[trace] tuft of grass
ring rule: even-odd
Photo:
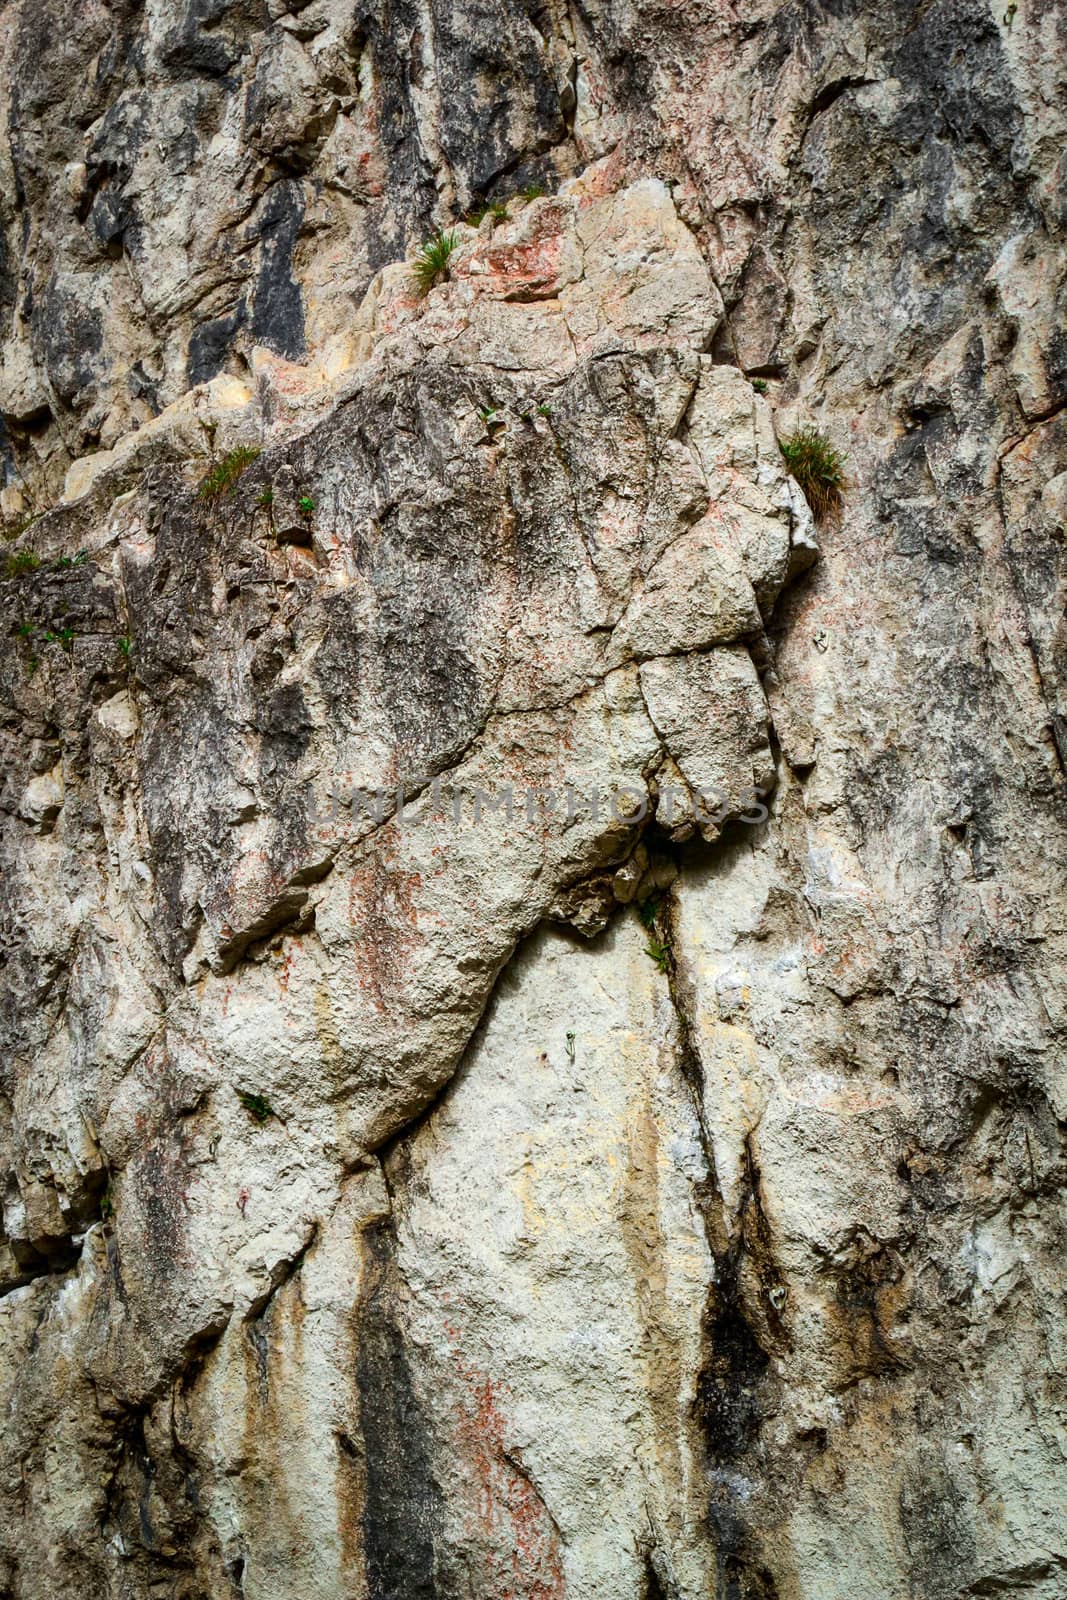
[[[544,196],[546,192],[544,185],[535,182],[526,186],[519,192],[522,199],[528,202]]]
[[[250,1092],[238,1090],[236,1095],[244,1109],[259,1123],[264,1123],[275,1115],[272,1107],[267,1099],[261,1095]]]
[[[671,956],[670,943],[665,939],[660,937],[657,931],[657,924],[664,896],[657,892],[650,895],[636,905],[638,918],[647,935],[645,952],[661,972],[669,974],[670,970]]]
[[[260,449],[246,446],[238,446],[222,457],[203,478],[198,488],[198,495],[203,499],[210,501],[235,494],[240,477],[258,458],[261,453]]]
[[[507,202],[497,199],[473,208],[466,216],[466,220],[472,227],[478,227],[486,216],[490,216],[493,220],[494,226],[503,221],[507,220],[508,213]]]
[[[297,502],[299,511],[306,516],[310,516],[315,509],[315,500],[310,496],[305,494],[300,497]]]
[[[50,630],[44,631],[41,636],[44,642],[58,644],[66,651],[71,652],[75,635],[74,630],[68,626],[54,632]]]
[[[835,448],[827,437],[812,425],[798,429],[778,442],[785,464],[805,495],[816,521],[820,523],[835,519],[840,513],[847,481],[844,470],[845,456]]]
[[[67,555],[63,555],[58,558],[55,563],[56,569],[67,569],[82,565],[87,561],[87,553],[84,549],[79,551],[72,557]]]
[[[257,502],[258,506],[264,509],[268,509],[272,507],[273,503],[273,489],[270,487],[266,487],[261,492],[257,498]]]
[[[418,295],[423,298],[440,281],[447,278],[450,260],[458,247],[458,241],[454,232],[446,233],[438,230],[417,252],[412,268],[412,273]]]
[[[18,551],[9,555],[6,564],[6,575],[10,578],[21,576],[36,570],[40,564],[40,558],[31,551]]]
[[[132,640],[129,635],[119,636],[117,641],[120,651],[124,658],[128,660],[132,644]]]
[[[768,391],[768,385],[766,380],[757,377],[751,380],[751,385],[755,392],[761,395],[765,395]]]
[[[56,631],[45,631],[42,635],[43,640],[48,643],[58,643],[66,650],[71,650],[75,634],[73,628],[65,627]]]

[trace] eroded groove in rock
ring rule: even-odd
[[[441,1492],[434,1477],[427,1434],[430,1427],[414,1388],[399,1307],[395,1236],[391,1221],[373,1225],[364,1236],[374,1278],[364,1293],[357,1329],[357,1381],[360,1398],[360,1429],[365,1462],[365,1494],[362,1523],[368,1594],[380,1600],[437,1600],[436,1558],[441,1518]]]

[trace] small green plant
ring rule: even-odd
[[[264,1123],[275,1115],[273,1108],[265,1097],[256,1093],[238,1090],[237,1095],[242,1106],[257,1123]]]
[[[68,626],[56,631],[46,631],[41,635],[45,643],[57,643],[70,653],[75,636],[74,630]]]
[[[417,252],[412,269],[412,273],[418,295],[423,298],[438,282],[447,277],[450,260],[458,247],[458,241],[454,232],[445,233],[439,230]]]
[[[495,441],[506,428],[506,421],[499,413],[498,407],[484,407],[479,409],[479,414],[491,442]]]
[[[752,387],[757,394],[765,395],[768,391],[768,385],[766,380],[757,377],[751,380]]]
[[[533,182],[526,186],[520,191],[520,195],[523,200],[529,202],[541,197],[546,193],[545,187],[541,183]]]
[[[473,227],[478,227],[486,216],[490,216],[493,220],[494,225],[506,220],[508,215],[507,203],[501,200],[494,200],[473,208],[467,214],[465,220]]]
[[[832,445],[828,438],[812,425],[797,430],[780,441],[780,447],[786,466],[802,490],[817,522],[832,520],[839,515],[847,482],[844,470],[845,456]]]
[[[78,566],[83,565],[87,559],[87,552],[84,550],[80,550],[72,557],[67,555],[63,555],[58,558],[55,563],[55,567],[60,570],[72,568]]]
[[[243,474],[258,458],[261,452],[258,448],[239,445],[222,457],[203,478],[198,488],[198,496],[208,501],[214,501],[224,496],[231,496],[236,493],[238,482]]]
[[[118,647],[124,658],[128,660],[132,644],[132,640],[129,635],[119,636],[117,641]]]
[[[267,487],[262,490],[257,498],[257,502],[258,506],[264,509],[268,509],[272,507],[273,503],[273,488]]]
[[[547,416],[551,414],[551,406],[546,403],[541,403],[536,407],[537,411],[539,415]]]
[[[28,643],[30,647],[27,661],[28,675],[31,679],[36,671],[39,663],[33,651],[32,642],[36,630],[31,623],[23,622],[18,625],[17,634]]]
[[[670,944],[657,933],[657,924],[663,900],[662,894],[654,893],[637,904],[636,908],[639,920],[647,935],[645,952],[661,972],[670,973]]]
[[[101,1196],[100,1209],[101,1219],[106,1223],[114,1217],[114,1200],[111,1183],[108,1183]]]
[[[36,570],[40,564],[39,556],[30,551],[23,551],[15,552],[8,556],[6,564],[6,573],[9,578],[21,576]]]
[[[303,515],[310,516],[315,509],[315,501],[310,495],[303,495],[297,500],[298,508]]]

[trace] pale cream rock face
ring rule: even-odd
[[[498,989],[479,1034],[444,1104],[394,1158],[407,1194],[397,1220],[397,1262],[408,1289],[405,1331],[417,1351],[420,1386],[451,1420],[444,1444],[447,1477],[459,1491],[444,1530],[446,1561],[462,1569],[516,1571],[519,1580],[591,1600],[613,1584],[637,1592],[653,1548],[683,1595],[705,1594],[715,1565],[704,1528],[699,1439],[692,1422],[703,1288],[714,1271],[700,1210],[699,1184],[705,1166],[692,1099],[679,1065],[675,1024],[666,981],[645,955],[643,930],[630,914],[594,949],[578,951],[563,934],[538,934],[522,951]],[[472,1440],[486,1430],[472,1479],[465,1468]],[[471,1203],[487,1221],[473,1231],[462,1221]]]

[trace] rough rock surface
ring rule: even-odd
[[[1051,0],[565,4],[10,0],[0,11],[0,102],[8,131],[0,193],[0,503],[8,536],[0,715],[3,745],[0,1336],[0,1595],[16,1600],[868,1600],[1067,1595],[1064,883],[1067,121],[1065,12]],[[844,514],[817,531],[776,439],[812,421],[849,454]],[[409,258],[436,226],[456,232],[448,275],[420,299]],[[200,486],[238,447],[260,451],[228,493]]]

